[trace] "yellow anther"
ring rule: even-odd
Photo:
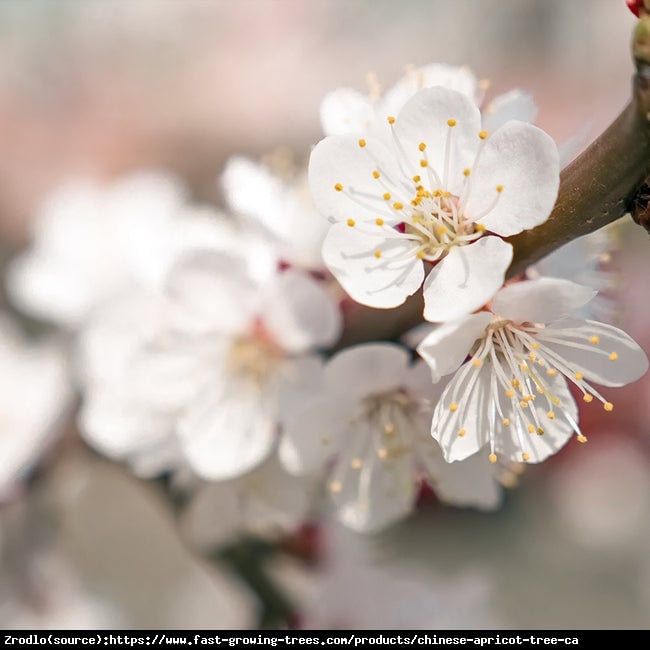
[[[463,175],[466,177],[470,176],[471,172],[471,169],[467,168],[463,170]]]
[[[536,427],[532,424],[528,424],[527,428],[529,433],[535,433],[536,429]]]
[[[387,449],[382,447],[377,450],[377,456],[382,459],[386,459],[388,456],[388,451]]]
[[[424,259],[425,255],[425,254],[424,250],[418,250],[416,254],[416,258],[421,260]]]
[[[495,463],[497,462],[497,458],[496,454],[492,453],[490,454],[489,454],[488,458],[491,463]]]
[[[354,469],[359,469],[362,467],[363,463],[362,459],[358,458],[354,458],[351,462],[351,467]]]
[[[547,417],[550,419],[555,419],[555,415],[554,411],[550,410],[552,411],[547,412]]]
[[[544,366],[545,364],[545,363],[544,359],[538,359],[537,364],[540,366]]]
[[[526,409],[524,408],[528,408],[528,401],[524,400],[521,400],[520,403],[521,408]]]
[[[523,454],[522,452],[522,461],[525,462],[529,461],[530,459],[530,458],[529,454],[524,452]]]
[[[450,198],[452,196],[450,191],[443,191],[442,193],[442,197],[445,198]]]
[[[502,422],[505,427],[506,425],[506,427],[510,425],[510,421],[509,418],[504,418]]]
[[[477,358],[474,358],[472,361],[472,365],[478,368],[482,366],[482,360]]]
[[[612,352],[609,356],[609,360],[611,361],[615,361],[617,360],[619,355],[615,352]]]
[[[598,336],[597,335],[593,335],[589,338],[589,342],[594,345],[596,345],[598,344],[600,340]]]
[[[535,398],[535,396],[531,394],[529,394],[525,396],[524,395],[523,399],[528,402],[533,401]]]
[[[426,145],[424,142],[420,142],[422,143],[419,143],[418,147],[421,152],[424,152],[426,149]]]
[[[510,383],[514,388],[518,388],[520,384],[519,380],[515,379],[512,379]]]
[[[535,363],[535,362],[537,358],[536,354],[534,352],[530,352],[529,354],[529,358],[531,362]]]
[[[483,224],[479,223],[476,223],[474,227],[477,232],[485,232],[486,228]]]
[[[347,225],[350,227],[354,227],[356,223],[354,219],[350,218],[348,218],[347,221]]]
[[[382,195],[382,198],[387,201],[391,199],[391,194],[388,192],[387,192]]]
[[[485,140],[488,136],[489,134],[487,131],[483,130],[481,130],[478,135],[481,140]]]
[[[456,126],[457,122],[454,118],[446,120],[449,127],[453,127]]]
[[[418,175],[414,175],[412,179],[415,183],[419,183],[421,181],[421,177]]]
[[[506,392],[506,396],[510,398],[514,398],[515,396],[515,391],[511,389],[508,389]]]
[[[392,423],[388,423],[384,425],[384,432],[386,435],[390,435],[394,433],[395,432],[395,428],[393,424]]]
[[[460,429],[457,433],[458,436],[460,437],[464,437],[466,434],[466,430],[464,429]]]
[[[524,362],[519,365],[521,366],[519,366],[521,370],[526,371],[528,368],[528,364],[525,362]]]
[[[402,210],[404,206],[403,203],[399,202],[395,202],[394,204],[393,202],[393,208],[396,210]]]
[[[546,372],[547,375],[552,377],[557,375],[557,370],[553,368],[549,368]]]
[[[378,170],[374,170],[372,173],[372,174],[375,179],[379,179],[381,175],[379,171]]]
[[[577,438],[578,442],[582,443],[586,443],[587,441],[587,437],[581,434],[577,436]]]
[[[388,116],[387,119],[388,123],[392,125],[393,124],[395,123],[395,117],[393,116]]]
[[[359,139],[358,141],[358,145],[362,148],[366,146],[367,143],[365,139]]]
[[[537,430],[537,434],[540,436],[544,435],[545,431],[542,427],[538,427]]]
[[[458,408],[458,404],[454,402],[452,402],[449,407],[449,410],[453,412],[457,411]]]
[[[537,350],[539,347],[539,343],[535,342],[534,342],[530,344],[530,348],[533,350]]]
[[[438,225],[437,232],[439,235],[443,235],[447,233],[447,228],[443,225],[439,226]]]
[[[329,486],[331,492],[334,493],[339,493],[342,489],[342,483],[339,481],[332,481]]]
[[[610,402],[605,402],[603,405],[604,410],[609,412],[613,411],[614,405]]]
[[[383,218],[377,218],[375,221],[376,225],[379,226],[383,226],[385,222],[384,222]]]
[[[593,399],[593,395],[589,394],[590,393],[585,393],[582,398],[584,402],[589,403],[591,403]]]
[[[583,373],[579,372],[576,372],[574,375],[575,379],[579,381],[583,379],[584,376]]]
[[[433,192],[433,196],[437,198],[442,196],[442,191],[443,190],[437,189]]]
[[[497,185],[496,190],[499,194],[500,193],[503,191],[504,187],[503,185]]]
[[[334,185],[334,189],[339,192],[343,190],[343,186],[341,183],[337,183]]]
[[[424,168],[428,166],[428,161],[425,159],[421,159],[420,162],[420,166]]]
[[[382,254],[380,250],[378,249],[379,250],[375,250],[374,255],[377,259],[381,258]]]

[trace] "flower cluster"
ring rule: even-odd
[[[611,246],[607,232],[570,244],[516,278],[507,278],[514,247],[506,238],[544,223],[552,211],[559,189],[560,156],[553,140],[532,123],[537,111],[528,93],[516,90],[484,103],[485,87],[467,69],[435,64],[414,70],[382,96],[342,88],[324,98],[321,115],[325,137],[312,149],[308,166],[262,163],[234,155],[218,180],[225,202],[223,209],[194,204],[179,179],[151,171],[106,186],[79,180],[54,194],[35,221],[33,246],[11,263],[8,290],[17,308],[66,329],[74,347],[73,380],[82,397],[77,424],[86,443],[145,477],[169,475],[174,485],[195,497],[187,516],[196,537],[226,543],[244,532],[271,537],[296,527],[308,517],[330,511],[346,526],[360,532],[379,532],[410,514],[428,489],[444,504],[490,510],[500,505],[503,486],[513,486],[525,463],[541,462],[574,437],[584,443],[576,397],[611,412],[613,405],[598,386],[621,386],[642,376],[649,362],[632,338],[612,325],[592,320],[600,311],[585,312],[599,289],[613,287],[599,263]],[[365,343],[345,346],[349,299],[378,310],[397,308],[422,290],[422,325],[397,342],[376,339],[369,325]],[[230,516],[202,528],[215,503]]]

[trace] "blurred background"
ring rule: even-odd
[[[143,480],[84,446],[75,430],[73,401],[57,422],[63,434],[46,444],[26,482],[0,504],[0,624],[5,628],[254,628],[260,625],[331,628],[514,629],[646,628],[650,612],[650,471],[649,380],[613,392],[614,414],[583,417],[589,445],[571,445],[543,465],[528,468],[496,514],[455,510],[424,494],[416,516],[380,535],[365,537],[311,520],[274,543],[249,539],[211,556],[195,552],[177,505],[171,506],[162,482]],[[181,176],[197,200],[220,205],[218,174],[233,153],[261,157],[283,147],[302,160],[321,136],[318,105],[326,93],[342,85],[365,90],[369,73],[388,89],[408,66],[439,62],[469,66],[478,77],[490,80],[488,97],[515,87],[530,89],[539,107],[538,123],[560,143],[582,149],[614,119],[628,101],[633,68],[628,47],[634,19],[622,0],[410,0],[398,3],[387,0],[132,0],[2,0],[0,7],[0,245],[2,268],[30,242],[30,224],[47,194],[80,173],[107,180],[141,168],[167,169]],[[645,233],[631,224],[622,229],[621,244],[610,263],[625,279],[618,293],[618,322],[648,351],[650,312],[647,303],[648,243]],[[29,336],[39,329],[5,298],[3,308]],[[15,375],[5,373],[1,380],[6,393]],[[26,411],[35,392],[23,396]],[[215,508],[202,516],[220,518]]]

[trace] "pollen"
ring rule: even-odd
[[[452,402],[449,407],[449,410],[453,412],[457,411],[458,408],[458,404],[454,402]]]
[[[503,191],[504,187],[503,185],[497,185],[496,187],[496,191],[499,193],[501,193]]]
[[[588,439],[587,438],[587,437],[581,434],[577,436],[577,438],[578,442],[582,443],[586,443]]]
[[[379,171],[377,170],[373,170],[372,174],[375,179],[379,179],[381,175]]]
[[[617,360],[619,355],[615,352],[612,352],[609,356],[609,360],[611,361],[615,361]]]
[[[393,124],[395,123],[395,117],[393,116],[388,116],[387,119],[388,123],[392,125]]]
[[[425,159],[421,159],[420,162],[420,166],[424,168],[428,166],[428,161]]]
[[[504,418],[502,422],[505,427],[506,425],[506,427],[510,425],[510,420],[508,418]]]
[[[346,224],[350,227],[354,227],[356,223],[354,219],[350,218],[348,218]]]
[[[374,253],[375,258],[380,259],[382,255],[381,251],[378,248]]]
[[[538,427],[537,430],[537,435],[541,436],[544,435],[545,431],[543,427]]]
[[[367,143],[365,139],[361,138],[363,139],[359,139],[358,142],[359,147],[363,148],[365,147]]]
[[[403,203],[399,202],[395,202],[392,207],[396,210],[402,210],[404,206]]]
[[[600,340],[598,336],[597,335],[593,335],[589,338],[589,342],[594,345],[598,345],[598,344]]]
[[[536,428],[533,424],[529,424],[527,427],[529,433],[534,433],[536,432]]]
[[[550,410],[552,411],[547,412],[547,416],[549,419],[553,419],[555,418],[555,414],[554,411]]]
[[[415,183],[419,183],[421,181],[421,177],[418,175],[416,175],[412,177],[412,179]]]
[[[463,174],[465,177],[469,177],[471,173],[471,169],[467,168],[463,170]]]
[[[358,458],[354,458],[351,462],[351,467],[354,469],[359,469],[362,467],[363,463],[362,459]]]
[[[382,198],[387,201],[391,199],[391,194],[388,192],[387,192],[382,195]]]
[[[379,226],[383,226],[384,224],[384,220],[381,218],[377,218],[375,221],[376,225]]]
[[[342,488],[343,487],[341,482],[339,481],[332,481],[329,486],[331,492],[333,493],[337,493],[341,492]]]
[[[426,144],[423,142],[422,142],[418,144],[419,151],[424,152],[426,149]]]
[[[549,368],[546,372],[547,375],[552,377],[557,375],[557,370],[554,368]]]
[[[460,437],[464,437],[466,434],[466,430],[464,429],[460,429],[457,433],[458,436]]]
[[[605,402],[603,405],[604,410],[609,412],[613,411],[614,406],[613,403],[609,402]]]
[[[579,381],[583,379],[584,376],[583,373],[579,372],[576,372],[574,375],[575,379]]]
[[[482,130],[478,133],[478,136],[481,140],[485,140],[488,136],[489,135],[488,131]]]
[[[593,395],[589,394],[590,393],[585,393],[583,396],[583,401],[587,403],[591,403],[593,399]]]
[[[478,368],[482,366],[482,360],[477,358],[476,358],[472,360],[472,364],[473,366]]]
[[[475,225],[475,230],[478,232],[485,232],[486,228],[483,224],[477,223]]]
[[[526,400],[521,400],[520,403],[521,408],[526,409],[524,408],[528,408],[528,401]]]
[[[497,462],[497,458],[496,454],[492,453],[490,453],[488,457],[489,461],[494,464],[495,463]]]
[[[510,398],[514,398],[515,396],[515,391],[511,389],[508,389],[506,392],[506,396]]]
[[[442,225],[437,228],[437,231],[439,235],[443,235],[447,233],[447,228],[443,225]]]
[[[453,127],[456,126],[457,122],[454,118],[446,120],[449,127]]]
[[[334,185],[334,189],[338,192],[342,191],[343,190],[343,186],[341,183],[337,183]]]
[[[530,460],[530,456],[529,454],[524,452],[523,454],[522,452],[522,461],[525,462],[529,461]]]

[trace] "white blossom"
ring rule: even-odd
[[[537,280],[517,282],[504,287],[494,298],[488,309],[437,327],[418,347],[418,351],[430,367],[434,381],[445,375],[455,373],[442,395],[434,412],[431,431],[448,461],[462,460],[487,446],[493,463],[500,454],[514,461],[539,462],[556,452],[575,434],[580,442],[587,441],[577,422],[577,407],[566,382],[571,383],[585,402],[600,401],[606,413],[613,410],[613,403],[607,400],[594,385],[622,386],[641,377],[647,371],[648,361],[642,349],[621,329],[599,322],[569,317],[595,295],[592,289],[562,279],[542,278]]]
[[[556,199],[559,182],[558,150],[550,137],[532,125],[511,120],[491,135],[481,128],[481,115],[475,104],[460,93],[440,87],[421,90],[408,101],[397,117],[388,116],[392,136],[390,141],[364,134],[330,136],[321,141],[312,152],[309,170],[310,184],[317,209],[333,223],[322,247],[325,263],[353,300],[372,307],[387,308],[398,306],[424,283],[425,318],[437,322],[458,318],[483,306],[501,286],[512,257],[512,246],[493,234],[507,237],[544,222]]]
[[[405,517],[413,510],[422,479],[432,486],[441,500],[454,505],[493,509],[500,503],[500,490],[493,469],[484,457],[477,456],[454,466],[445,462],[438,444],[429,435],[432,410],[443,386],[431,386],[429,369],[422,363],[410,364],[408,352],[402,347],[387,343],[370,343],[348,348],[336,355],[326,364],[318,397],[311,400],[304,408],[296,410],[286,419],[280,450],[281,461],[294,473],[320,476],[329,467],[328,489],[339,518],[346,526],[361,532],[376,532]]]

